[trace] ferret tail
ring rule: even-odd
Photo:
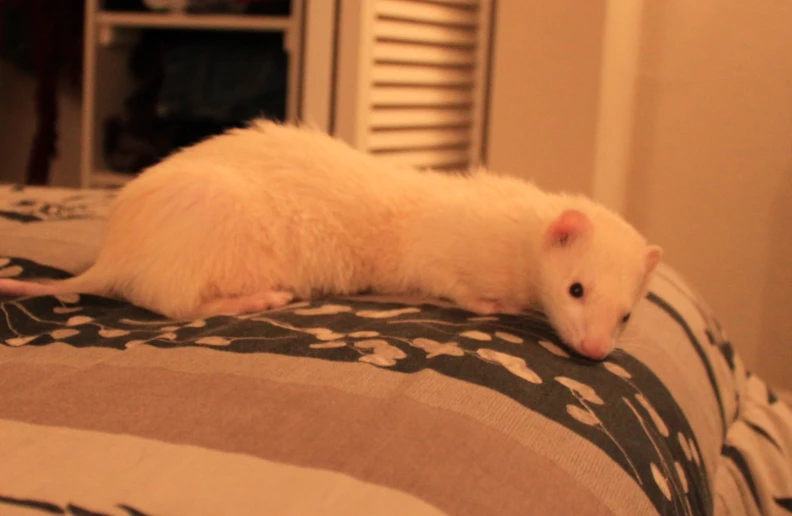
[[[94,269],[90,269],[79,275],[68,279],[42,282],[0,278],[0,295],[4,295],[16,297],[29,297],[68,294],[93,294],[100,295],[105,294],[108,289]]]

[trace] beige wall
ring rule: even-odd
[[[666,247],[669,262],[681,269],[702,291],[731,334],[747,363],[771,382],[792,388],[792,316],[792,126],[792,5],[788,2],[757,2],[745,0],[727,2],[672,0],[664,2],[648,2],[639,79],[629,215],[637,221],[649,236]]]
[[[637,81],[637,98],[632,129],[625,215],[651,239],[665,247],[667,261],[690,279],[717,313],[748,365],[773,384],[792,389],[792,315],[792,220],[792,3],[782,2],[668,0],[645,3]],[[591,193],[600,73],[598,53],[602,51],[603,2],[500,2],[492,95],[490,165],[497,170],[535,177],[539,185]]]
[[[516,0],[499,0],[496,16],[495,46],[492,66],[495,79],[491,88],[490,123],[488,153],[488,164],[493,170],[530,178],[545,189],[587,190],[595,149],[596,106],[599,93],[599,78],[604,0],[554,0],[550,3]]]

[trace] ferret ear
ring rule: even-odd
[[[662,258],[663,254],[663,250],[659,246],[655,245],[650,245],[647,250],[645,256],[645,275],[648,276],[656,267]]]
[[[569,209],[561,213],[549,226],[546,232],[546,237],[549,244],[562,247],[566,246],[592,229],[593,225],[589,217],[579,210]]]

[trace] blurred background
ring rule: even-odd
[[[620,212],[652,241],[664,247],[666,261],[681,272],[710,304],[749,367],[778,387],[792,389],[792,315],[792,38],[792,3],[784,1],[683,1],[556,0],[552,2],[466,0],[425,2],[406,0],[269,0],[193,1],[1,0],[0,151],[0,181],[98,187],[116,186],[174,149],[257,115],[311,121],[362,149],[417,166],[464,167],[481,160],[497,172],[533,179],[541,188],[588,193]]]

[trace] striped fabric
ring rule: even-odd
[[[662,266],[647,298],[638,307],[617,351],[601,364],[581,359],[567,351],[541,316],[478,317],[438,301],[369,297],[300,300],[282,309],[243,317],[218,317],[193,321],[171,321],[120,301],[87,295],[0,300],[0,514],[214,515],[305,514],[379,515],[606,514],[787,514],[792,511],[792,413],[759,378],[748,372],[710,311],[670,267]],[[83,268],[94,257],[113,192],[0,186],[0,277],[65,277]]]

